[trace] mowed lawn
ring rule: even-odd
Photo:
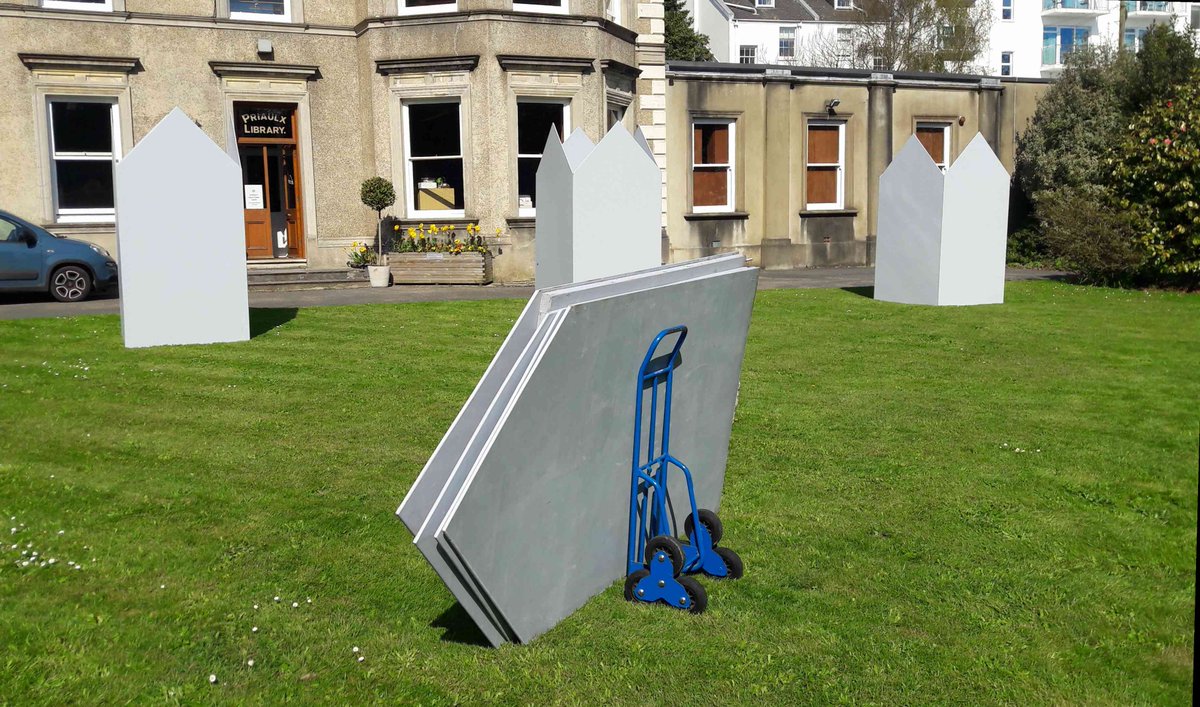
[[[624,602],[618,583],[531,645],[486,649],[465,614],[416,550],[394,511],[522,308],[519,301],[365,306],[254,312],[255,339],[243,344],[126,351],[116,317],[0,322],[0,704],[147,702],[517,704],[956,703],[1191,704],[1193,662],[1200,368],[1200,297],[1039,283],[1010,284],[1002,307],[929,308],[894,305],[842,290],[766,291],[756,302],[721,511],[727,540],[746,560],[746,578],[737,582],[706,581],[710,610],[699,616]],[[555,552],[554,537],[530,552]]]

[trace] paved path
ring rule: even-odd
[[[532,286],[494,286],[396,286],[388,288],[366,288],[265,292],[252,291],[249,297],[251,308],[294,308],[379,303],[399,303],[496,299],[525,299],[534,291]],[[57,303],[47,295],[0,293],[0,319],[47,318],[119,313],[119,301],[115,293],[107,297],[76,303]],[[759,290],[787,289],[872,287],[875,269],[867,267],[844,267],[840,268],[818,268],[762,272],[759,281]],[[1037,279],[1062,279],[1066,273],[1040,270],[1009,269],[1006,276],[1009,281]]]

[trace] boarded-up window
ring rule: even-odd
[[[821,209],[842,208],[844,188],[844,137],[845,123],[830,121],[810,121],[808,125],[806,178],[806,204],[809,209]]]
[[[941,170],[945,171],[948,165],[948,144],[949,125],[944,123],[918,123],[916,129],[916,135],[920,143],[926,148],[934,162],[938,165]]]
[[[732,210],[732,163],[734,123],[728,120],[705,120],[693,122],[693,207],[697,210]]]

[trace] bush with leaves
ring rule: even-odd
[[[1062,264],[1076,271],[1085,282],[1114,285],[1130,284],[1145,262],[1145,256],[1136,243],[1136,216],[1127,209],[1114,208],[1115,197],[1106,187],[1095,185],[1084,185],[1077,187],[1045,191],[1038,200],[1038,213],[1042,221],[1044,242]]]
[[[1133,212],[1137,218],[1137,241],[1146,256],[1149,273],[1154,279],[1193,288],[1200,286],[1200,137],[1196,134],[1200,124],[1200,73],[1195,73],[1192,80],[1177,88],[1172,97],[1149,106],[1132,124],[1128,135],[1109,162],[1110,171],[1109,180],[1119,208]]]

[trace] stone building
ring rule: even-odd
[[[910,136],[916,135],[944,170],[977,132],[981,132],[1011,174],[1017,134],[1026,127],[1048,82],[960,75],[880,73],[859,70],[706,63],[671,63],[668,68],[667,170],[666,223],[671,261],[679,261],[735,248],[766,269],[873,263],[879,176]]]
[[[253,268],[343,268],[350,243],[373,237],[376,215],[359,202],[360,183],[379,174],[395,183],[399,200],[389,212],[401,223],[478,224],[498,254],[492,271],[501,283],[534,279],[535,171],[548,131],[582,129],[595,141],[616,121],[642,128],[663,172],[663,232],[646,236],[662,240],[664,260],[676,261],[734,248],[770,268],[871,263],[878,176],[909,135],[917,134],[945,165],[979,130],[1011,168],[1015,136],[1026,124],[1044,82],[732,64],[665,64],[662,0],[0,0],[0,88],[8,99],[0,105],[0,206],[59,233],[114,247],[113,164],[177,105],[242,166],[247,258]]]
[[[0,105],[1,207],[66,235],[114,246],[112,165],[174,107],[179,106],[243,166],[247,257],[250,263],[318,268],[343,266],[349,244],[373,233],[375,215],[359,202],[359,185],[368,176],[385,175],[396,184],[398,200],[391,212],[405,223],[477,223],[489,235],[500,229],[495,272],[502,281],[533,277],[534,171],[548,131],[582,128],[595,140],[615,121],[644,124],[656,153],[664,154],[665,92],[661,2],[628,0],[12,0],[0,3],[0,89],[9,99]]]

